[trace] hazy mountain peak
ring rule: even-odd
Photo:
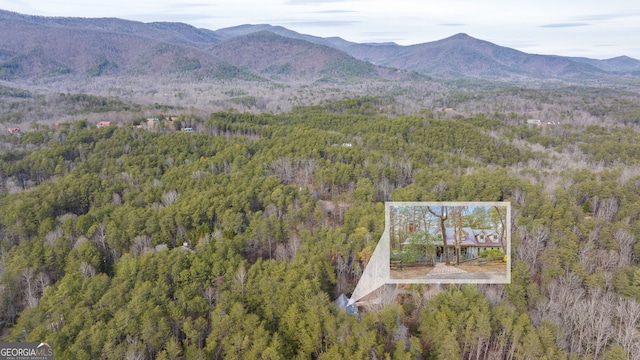
[[[454,35],[448,38],[451,39],[460,39],[464,40],[471,39],[476,39],[472,37],[465,33],[458,33]]]
[[[273,26],[269,24],[243,24],[235,26],[229,27],[216,30],[215,32],[219,34],[226,39],[237,36],[240,36],[256,32],[263,31],[281,29],[286,30],[285,28]]]

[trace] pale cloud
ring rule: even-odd
[[[574,27],[589,26],[592,24],[586,23],[558,23],[554,24],[550,24],[542,25],[539,27],[548,28],[563,28]]]
[[[204,21],[211,21],[214,19],[223,19],[223,16],[219,16],[204,14],[182,14],[178,13],[172,14],[167,13],[157,14],[133,14],[127,17],[129,19],[144,22],[180,22],[192,24],[195,23],[200,23]]]
[[[289,0],[285,2],[285,4],[290,5],[313,5],[331,3],[343,3],[352,1],[350,0]]]
[[[577,21],[606,21],[619,19],[623,18],[634,17],[640,17],[640,11],[636,12],[624,13],[615,13],[593,14],[580,16],[576,16],[569,18]]]
[[[324,10],[320,11],[315,11],[312,13],[323,14],[345,14],[356,13],[356,11],[350,10]]]
[[[283,24],[293,26],[318,27],[335,27],[348,26],[353,25],[359,23],[359,21],[353,21],[331,20],[321,20],[305,21],[287,20],[285,21],[280,21],[279,24]]]

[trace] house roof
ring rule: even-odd
[[[334,302],[341,309],[343,309],[347,311],[347,313],[354,315],[358,315],[358,310],[354,303],[351,303],[349,299],[347,298],[345,294],[341,294]]]
[[[499,236],[500,236],[494,229],[475,229],[468,227],[463,227],[463,230],[466,234],[460,245],[462,247],[467,247],[471,246],[476,247],[495,247],[501,244]],[[446,228],[447,246],[455,246],[454,237],[454,228]],[[494,235],[498,235],[498,239],[494,241],[490,238],[485,238],[484,242],[478,241],[478,235],[483,235],[487,236]],[[431,228],[428,232],[432,235],[440,235],[441,231],[439,228]],[[441,241],[434,241],[435,245],[443,246],[443,242]],[[410,243],[410,239],[408,239],[400,245],[406,245]],[[416,230],[417,232],[426,230]]]

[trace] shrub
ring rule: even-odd
[[[502,250],[498,249],[493,249],[491,250],[487,250],[480,252],[479,256],[483,258],[488,258],[493,257],[504,256],[504,254]]]

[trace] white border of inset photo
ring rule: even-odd
[[[448,207],[447,221],[451,222],[454,208],[488,208],[496,207],[505,209],[503,216],[504,223],[491,228],[475,229],[468,227],[460,228],[461,235],[464,234],[464,238],[457,245],[454,239],[457,233],[450,225],[446,230],[447,246],[449,253],[450,266],[445,264],[446,255],[443,251],[442,240],[435,244],[438,250],[437,257],[428,259],[433,268],[429,273],[417,277],[405,278],[393,275],[399,273],[390,271],[388,283],[405,284],[441,284],[445,283],[464,284],[472,283],[481,284],[503,284],[510,283],[511,247],[511,209],[510,202],[386,202],[385,207],[385,226],[389,233],[389,244],[391,248],[391,239],[395,230],[392,226],[399,226],[392,223],[392,208],[418,208],[422,211],[426,211],[427,207],[437,213],[431,214],[431,218],[436,218],[441,215],[436,212],[444,207]],[[504,246],[506,249],[504,258],[500,261],[505,263],[505,272],[466,272],[456,267],[456,248],[463,252],[462,265],[470,259],[464,255],[476,258],[482,246],[491,249]],[[439,223],[435,223],[431,229],[419,229],[419,224],[411,224],[413,228],[406,231],[411,232],[427,232],[442,238]],[[390,247],[389,254],[389,262],[392,263],[391,259],[393,252]],[[498,237],[494,244],[490,241],[491,236]],[[400,265],[403,269],[407,269],[409,265]],[[498,227],[504,227],[504,231],[499,231]],[[482,243],[486,234],[490,236]],[[501,233],[491,235],[490,232]]]
[[[386,284],[509,284],[511,280],[511,202],[385,202],[385,229],[351,297],[351,302],[357,302]],[[428,207],[436,207],[446,206],[451,207],[461,206],[470,207],[506,207],[504,230],[504,236],[506,241],[505,266],[505,272],[495,273],[484,273],[474,272],[466,274],[443,274],[431,276],[428,275],[406,279],[391,278],[390,264],[391,260],[391,251],[390,247],[391,229],[390,215],[391,207]]]

